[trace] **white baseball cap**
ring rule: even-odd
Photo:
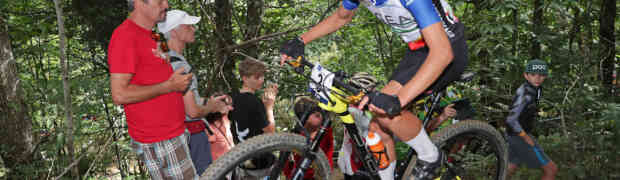
[[[187,13],[185,11],[179,10],[172,10],[167,12],[166,16],[166,20],[164,22],[158,23],[158,30],[162,33],[166,33],[170,31],[178,26],[182,24],[196,24],[200,21],[201,17],[191,16]]]

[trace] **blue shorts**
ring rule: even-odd
[[[189,145],[190,155],[193,163],[196,169],[197,174],[200,176],[207,168],[212,162],[212,156],[210,144],[207,134],[203,131],[204,132],[197,133],[190,136],[189,141]]]
[[[510,163],[518,165],[522,164],[526,164],[530,168],[541,168],[546,165],[551,161],[533,137],[528,134],[534,142],[534,146],[529,145],[522,137],[518,136],[510,136],[512,135],[507,136],[507,140],[509,147],[509,159]]]

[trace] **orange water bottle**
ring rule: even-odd
[[[367,138],[366,136],[366,141],[372,154],[374,155],[375,159],[377,159],[379,163],[379,169],[384,169],[388,167],[390,162],[389,162],[386,151],[385,147],[379,135],[369,131]]]

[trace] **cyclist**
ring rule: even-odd
[[[370,101],[369,109],[376,114],[379,124],[390,131],[400,139],[416,150],[419,160],[416,166],[416,179],[427,179],[432,177],[434,170],[441,165],[442,155],[431,141],[418,119],[409,111],[400,109],[428,89],[439,90],[444,87],[450,82],[457,79],[464,69],[467,63],[467,49],[464,36],[464,26],[455,16],[449,4],[442,0],[435,4],[430,0],[343,0],[342,5],[330,16],[300,36],[284,43],[280,49],[282,62],[304,55],[304,45],[312,41],[335,31],[351,21],[358,6],[362,4],[386,24],[392,27],[393,31],[399,34],[409,47],[405,55],[392,75],[387,85],[380,92],[368,94],[371,98],[365,97],[359,105],[363,107]],[[385,114],[386,107],[392,107],[401,112],[393,117]]]
[[[534,59],[527,63],[525,71],[523,75],[526,80],[517,90],[510,109],[510,115],[506,118],[507,130],[507,140],[509,147],[509,159],[508,174],[509,178],[517,169],[517,165],[525,164],[530,168],[543,168],[543,173],[542,180],[554,179],[558,169],[556,164],[544,153],[542,148],[538,144],[531,135],[527,133],[531,131],[537,115],[537,106],[542,94],[542,85],[548,73],[548,67],[545,61]]]

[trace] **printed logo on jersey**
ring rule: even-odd
[[[244,130],[240,131],[239,128],[238,123],[237,125],[236,121],[233,121],[234,124],[235,122],[235,127],[236,127],[235,129],[237,133],[239,141],[241,142],[245,141],[245,137],[247,137],[249,133],[249,128],[245,128]]]
[[[373,4],[375,6],[380,6],[384,4],[387,0],[369,0],[371,4]]]

